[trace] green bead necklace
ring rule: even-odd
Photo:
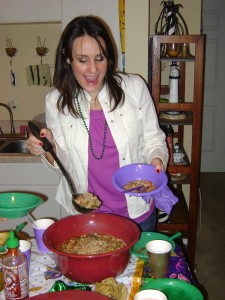
[[[105,152],[106,142],[107,123],[106,119],[105,121],[104,127],[103,140],[102,151],[100,156],[98,158],[95,154],[93,147],[93,145],[90,132],[86,123],[84,119],[83,115],[78,98],[76,96],[77,105],[80,116],[83,122],[85,128],[88,134],[89,139],[89,143],[92,156],[97,160],[101,160],[103,157]]]

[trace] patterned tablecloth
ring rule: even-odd
[[[31,297],[40,294],[47,293],[59,280],[67,285],[71,285],[74,286],[74,282],[62,275],[56,272],[52,272],[56,266],[52,253],[43,254],[38,251],[35,239],[31,239],[32,245],[29,280],[29,296]],[[148,281],[153,279],[149,279],[149,268],[148,263],[141,259],[140,259],[133,255],[131,255],[130,260],[124,272],[119,276],[115,278],[118,283],[122,283],[128,288],[128,295],[127,300],[133,300],[134,295],[139,291],[140,287]],[[176,245],[175,251],[171,253],[168,275],[167,277],[172,278],[176,278],[187,281],[187,282],[194,283],[194,280],[191,273],[185,258],[182,252],[180,247]],[[0,299],[5,299],[3,290],[0,294]],[[94,285],[89,285],[92,290],[94,289]],[[50,273],[50,276],[47,275]]]

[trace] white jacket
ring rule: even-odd
[[[107,89],[105,85],[97,97],[102,107],[106,119],[119,153],[119,163],[121,167],[132,163],[150,163],[153,158],[158,157],[163,161],[165,168],[168,160],[168,152],[165,140],[165,135],[158,125],[158,121],[153,102],[146,84],[138,75],[125,75],[121,74],[123,81],[122,85],[125,95],[125,103],[114,111],[110,112],[110,104]],[[46,119],[47,127],[52,130],[57,150],[57,154],[74,180],[78,192],[82,193],[87,192],[88,182],[88,135],[81,119],[72,117],[68,112],[65,114],[58,112],[56,104],[60,93],[55,89],[46,96]],[[71,214],[75,214],[79,213],[72,207],[72,195],[64,178],[62,175],[56,195],[56,200]],[[149,210],[149,205],[141,198],[131,197],[126,195],[129,215],[133,219],[142,215]],[[81,107],[87,126],[89,126],[89,120],[90,102],[91,98],[89,94],[85,93],[86,100],[82,99],[80,102]],[[51,166],[48,162],[43,159],[50,169],[54,172],[60,173],[57,166]]]

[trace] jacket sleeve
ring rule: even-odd
[[[46,121],[47,127],[51,130],[53,135],[56,148],[56,153],[60,160],[68,171],[71,171],[71,164],[69,152],[63,135],[60,121],[59,117],[59,113],[57,107],[57,102],[59,95],[57,91],[58,90],[53,90],[46,96],[45,105]],[[43,159],[44,162],[47,167],[51,169],[53,172],[60,173],[56,162],[54,166],[50,165],[47,161],[48,160]]]

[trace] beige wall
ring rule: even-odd
[[[148,36],[154,34],[154,28],[161,11],[163,7],[160,0],[143,0],[139,1],[133,0],[126,0],[125,16],[126,28],[126,37],[125,39],[126,43],[125,48],[126,46],[126,71],[129,72],[141,74],[146,80],[148,76]],[[201,14],[201,0],[179,0],[174,2],[175,4],[179,3],[184,7],[179,9],[180,12],[186,21],[189,30],[189,34],[200,34]]]
[[[46,45],[49,49],[49,53],[43,58],[43,63],[49,64],[51,67],[54,63],[54,56],[56,47],[61,31],[61,23],[56,23],[40,24],[36,23],[32,24],[0,24],[0,31],[0,102],[10,103],[12,90],[11,86],[9,58],[5,52],[6,39],[8,35],[12,40],[14,46],[18,49],[18,53],[13,59],[13,67],[16,77],[16,107],[13,112],[15,120],[28,120],[39,114],[44,112],[44,99],[46,94],[50,88],[37,86],[27,86],[25,70],[26,66],[33,64],[40,64],[40,57],[36,55],[37,37],[40,36],[42,40],[46,37]],[[148,39],[149,33],[154,35],[154,27],[162,7],[160,4],[163,1],[149,0],[126,0],[125,16],[126,24],[126,34],[125,38],[126,56],[126,71],[139,74],[147,80],[148,68]],[[189,33],[200,33],[200,27],[201,0],[178,0],[184,6],[180,10],[188,25]],[[0,120],[8,119],[7,111],[0,107]],[[53,74],[55,68],[50,68]]]
[[[126,72],[136,73],[142,75],[146,79],[147,77],[148,63],[148,47],[149,25],[149,0],[143,0],[139,1],[133,0],[126,0],[125,3],[125,62],[125,66]]]
[[[201,0],[174,0],[175,4],[181,4],[184,8],[180,7],[179,11],[184,18],[188,26],[189,34],[199,34],[200,32],[201,18],[200,19],[201,13]],[[154,34],[154,28],[160,13],[164,5],[160,5],[162,1],[154,0],[149,0],[150,20],[150,34]]]
[[[44,99],[46,94],[50,89],[49,87],[37,86],[28,86],[27,83],[25,68],[30,65],[36,65],[40,64],[41,58],[36,54],[37,40],[38,36],[40,36],[42,43],[46,37],[46,42],[45,44],[49,51],[46,56],[43,57],[43,64],[49,64],[52,75],[55,69],[53,68],[55,51],[58,40],[61,33],[61,23],[41,24],[36,23],[32,24],[0,24],[0,92],[0,102],[9,103],[11,100],[12,94],[12,90],[10,74],[10,57],[8,57],[5,50],[7,37],[9,37],[12,41],[13,46],[17,48],[18,52],[15,57],[12,58],[12,65],[16,78],[16,85],[15,94],[16,106],[13,110],[14,120],[27,120],[31,119],[36,115],[44,112]],[[0,107],[0,120],[8,119],[8,111]]]

